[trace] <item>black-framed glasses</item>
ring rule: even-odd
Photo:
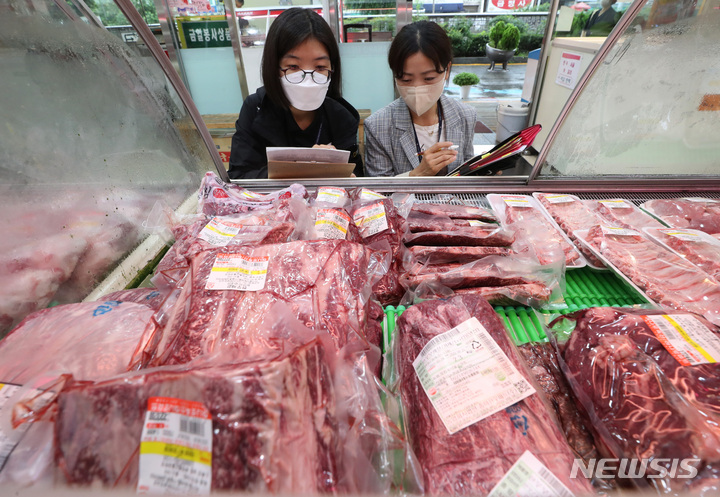
[[[284,74],[285,79],[292,84],[297,84],[301,83],[305,80],[305,76],[309,74],[314,82],[317,84],[324,84],[330,81],[333,70],[327,69],[309,71],[305,71],[301,69],[294,69],[289,68],[285,69],[280,69]]]

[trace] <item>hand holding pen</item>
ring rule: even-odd
[[[422,157],[420,164],[408,174],[411,176],[434,176],[441,170],[450,164],[456,159],[458,146],[450,142],[439,142],[417,155]]]

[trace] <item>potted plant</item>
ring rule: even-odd
[[[486,45],[486,54],[490,62],[489,70],[493,71],[496,63],[502,63],[504,71],[506,70],[508,61],[512,58],[518,46],[520,37],[520,33],[518,28],[512,24],[506,23],[501,20],[496,23],[491,29],[489,35],[489,41]]]
[[[476,74],[468,72],[462,72],[454,76],[453,80],[453,84],[461,87],[461,99],[468,99],[471,86],[475,85],[479,83],[479,78]]]

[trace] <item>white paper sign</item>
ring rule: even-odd
[[[511,207],[530,208],[532,207],[528,198],[522,197],[503,196],[502,198],[506,205]]]
[[[324,239],[346,239],[347,231],[351,219],[346,213],[338,209],[318,209],[316,219],[315,225],[318,236]]]
[[[221,220],[220,218],[215,217],[207,224],[199,234],[198,238],[202,239],[215,246],[226,246],[239,232],[242,228],[242,225]]]
[[[621,199],[616,200],[601,200],[598,202],[607,207],[613,209],[626,209],[631,207],[626,201]]]
[[[454,433],[483,419],[535,393],[534,388],[516,368],[482,325],[476,318],[471,318],[452,329],[431,339],[413,362],[413,366],[427,396],[450,434]]]
[[[547,469],[545,465],[530,452],[526,450],[522,455],[492,490],[487,497],[573,497],[573,495],[561,481]]]
[[[257,291],[264,289],[269,261],[269,256],[252,257],[241,254],[226,254],[222,253],[217,255],[205,288],[209,290],[226,290]]]
[[[211,489],[212,475],[212,421],[209,411],[202,403],[167,397],[150,397],[148,401],[148,406],[140,444],[139,470],[137,492],[142,493],[203,494],[209,494]]]
[[[580,74],[580,67],[582,59],[582,55],[566,52],[562,52],[561,59],[558,68],[556,79],[556,84],[570,89],[574,89]]]
[[[641,316],[666,349],[683,366],[692,366],[702,364],[715,363],[720,360],[720,338],[695,317],[689,315],[657,315]]]
[[[322,202],[343,205],[348,197],[347,198],[347,193],[343,188],[331,187],[319,187],[317,191],[317,195],[316,202]]]
[[[358,209],[353,215],[353,219],[360,232],[361,236],[365,238],[381,232],[385,230],[389,227],[385,210],[382,202],[377,202]]]

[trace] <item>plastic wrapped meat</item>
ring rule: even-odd
[[[507,256],[515,253],[512,249],[505,247],[491,247],[481,246],[477,247],[461,246],[424,246],[416,245],[409,248],[409,252],[418,262],[426,264],[461,263],[467,263],[479,259],[493,255]]]
[[[556,332],[567,378],[592,423],[585,423],[593,432],[599,450],[603,457],[654,460],[659,468],[648,468],[644,479],[624,479],[626,483],[655,487],[661,494],[716,496],[720,477],[720,430],[718,426],[720,410],[720,377],[717,363],[709,363],[690,342],[717,357],[720,352],[720,336],[716,327],[698,316],[668,311],[634,310],[607,308],[592,308],[558,318],[550,325]],[[695,461],[681,463],[680,467],[672,461],[688,459]],[[678,332],[679,328],[690,338],[689,342]]]
[[[603,200],[584,200],[585,204],[592,210],[597,213],[604,219],[615,226],[638,230],[645,228],[660,228],[664,227],[660,222],[637,207],[630,201],[622,199],[605,199]]]
[[[433,231],[413,233],[406,235],[405,242],[408,246],[417,245],[446,246],[485,246],[508,247],[514,242],[514,234],[496,225],[489,225],[482,227],[469,226],[467,227],[458,227],[450,231]]]
[[[71,373],[79,380],[100,380],[128,370],[134,355],[157,331],[152,319],[154,311],[147,306],[128,302],[104,301],[62,305],[38,311],[25,318],[0,344],[0,382],[10,382],[22,384],[45,372],[62,373]]]
[[[664,307],[701,314],[714,323],[720,324],[720,283],[695,266],[676,254],[653,242],[642,234],[633,231],[629,234],[596,226],[587,233],[586,240],[604,257],[646,293],[649,298]]]
[[[646,230],[651,236],[679,254],[717,280],[720,280],[720,240],[705,233],[695,230],[658,229]]]
[[[149,461],[154,441],[149,441],[152,420],[168,420],[170,415],[155,411],[157,405],[189,405],[193,408],[180,418],[179,431],[195,435],[194,446],[183,451],[196,455],[209,479],[203,483],[188,479],[174,491],[197,493],[212,490],[238,490],[254,492],[309,494],[337,492],[341,479],[334,390],[323,348],[316,340],[275,361],[212,368],[198,367],[184,371],[178,367],[137,373],[97,384],[79,384],[67,386],[59,395],[55,434],[58,479],[69,484],[138,488],[156,492],[172,488],[173,476],[154,478],[152,472],[163,474],[163,467],[152,467]],[[187,475],[189,465],[166,453],[166,461],[178,461],[180,475]]]
[[[415,202],[412,207],[412,212],[417,213],[423,213],[432,216],[442,216],[454,219],[477,220],[491,222],[497,222],[497,218],[490,210],[480,207],[463,205],[449,204],[442,204],[419,202]]]
[[[395,362],[399,375],[399,388],[404,408],[406,428],[423,476],[425,493],[429,495],[487,495],[525,451],[529,451],[573,493],[580,496],[590,491],[590,486],[584,478],[569,479],[574,456],[558,427],[541,394],[533,394],[514,404],[451,434],[430,401],[413,367],[413,362],[430,340],[473,318],[477,319],[513,365],[525,376],[522,360],[511,342],[499,317],[481,296],[463,295],[444,300],[429,300],[408,308],[397,321],[395,351]]]
[[[308,197],[308,193],[304,186],[297,184],[293,184],[287,188],[267,194],[261,194],[253,192],[237,185],[224,183],[215,173],[207,172],[201,184],[199,194],[199,208],[202,213],[209,216],[221,216],[270,209],[279,205],[283,200],[287,200],[294,196],[304,199]]]
[[[641,207],[650,212],[672,227],[695,229],[711,234],[720,234],[720,200],[716,199],[690,198],[679,198],[677,199],[655,199],[644,203]]]
[[[373,249],[387,252],[391,258],[390,266],[386,275],[373,286],[373,291],[382,305],[397,304],[404,293],[403,289],[399,282],[401,270],[400,266],[406,250],[402,242],[407,226],[406,219],[401,215],[392,199],[383,197],[374,192],[359,188],[350,193],[353,201],[350,213],[358,229],[364,244]]]
[[[285,304],[292,314],[309,328],[327,332],[339,350],[349,342],[367,343],[365,332],[372,284],[384,274],[383,258],[364,246],[341,240],[299,241],[282,244],[247,247],[242,246],[218,248],[202,252],[193,258],[190,270],[180,286],[181,290],[170,316],[157,351],[147,351],[156,356],[152,364],[172,364],[185,363],[196,357],[222,349],[233,349],[240,357],[256,346],[266,346],[256,340],[255,334],[275,304]]]
[[[515,232],[515,250],[520,253],[531,252],[541,264],[548,264],[564,257],[566,265],[571,267],[584,264],[577,249],[566,239],[558,228],[543,213],[533,197],[529,196],[491,195],[487,196],[496,212],[499,212],[503,225]]]
[[[472,226],[476,223],[481,225],[486,223],[478,221],[473,221],[462,219],[452,219],[449,217],[441,215],[432,215],[411,210],[408,219],[408,223],[409,231],[413,233],[432,231],[451,231],[459,228]]]
[[[144,305],[154,310],[158,310],[161,306],[167,296],[165,292],[159,290],[154,288],[137,288],[133,289],[128,289],[110,293],[97,300],[101,302],[111,300],[121,302],[132,302]]]

